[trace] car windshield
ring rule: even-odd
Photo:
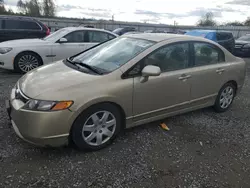
[[[43,39],[43,40],[50,41],[56,39],[54,38],[59,38],[57,37],[63,35],[63,33],[67,32],[67,29],[60,29],[44,38]]]
[[[250,35],[246,35],[241,37],[237,40],[247,41],[250,41]]]
[[[96,68],[106,73],[111,72],[120,67],[126,63],[140,53],[154,44],[155,44],[155,42],[146,40],[126,37],[120,37],[107,42],[102,44],[83,53],[78,56],[77,56],[72,60],[75,61],[80,62]]]

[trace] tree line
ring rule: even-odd
[[[4,0],[0,0],[0,14],[15,15],[22,15],[27,16],[42,17],[40,16],[49,17],[55,17],[56,15],[56,7],[54,1],[55,0],[18,0],[17,4],[18,12],[14,13],[12,9],[9,8],[8,10],[6,9],[4,4]]]
[[[197,22],[197,26],[223,26],[221,25],[230,26],[250,26],[250,17],[249,17],[244,21],[243,22],[237,21],[230,22],[223,24],[218,24],[214,18],[214,16],[212,12],[209,12],[207,13],[199,19],[198,24]]]

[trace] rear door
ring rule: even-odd
[[[192,59],[191,70],[191,74],[192,76],[189,81],[191,82],[191,103],[193,106],[202,105],[209,103],[213,103],[217,94],[224,83],[226,83],[228,77],[227,74],[230,63],[225,63],[225,56],[223,51],[216,46],[212,44],[204,42],[192,42],[193,50],[194,54]]]

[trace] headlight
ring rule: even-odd
[[[5,54],[11,51],[12,49],[13,48],[4,47],[2,48],[0,48],[0,54]]]
[[[55,111],[67,109],[73,104],[73,101],[46,101],[30,99],[24,106],[23,109],[29,110],[40,111]]]
[[[245,48],[250,48],[250,44],[246,44],[242,47]]]

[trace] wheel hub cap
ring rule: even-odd
[[[113,136],[116,128],[116,120],[114,116],[111,112],[105,111],[98,111],[90,116],[84,124],[82,131],[82,136],[85,141],[86,142],[90,145],[94,146],[98,146],[105,143],[106,142]]]
[[[221,108],[223,108],[224,109],[229,107],[229,106],[232,102],[234,95],[234,89],[231,87],[229,86],[225,88],[222,92],[220,98],[220,104]]]

